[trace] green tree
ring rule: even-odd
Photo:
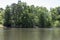
[[[3,19],[4,9],[2,8],[0,8],[0,24],[3,24]]]
[[[11,21],[10,23],[11,19],[10,11],[10,7],[8,5],[5,10],[4,17],[4,26],[9,27],[11,27]]]
[[[50,28],[51,26],[51,22],[52,18],[51,20],[51,15],[46,8],[41,8],[39,18],[39,27],[42,28]]]
[[[59,27],[60,19],[60,15],[59,17],[60,13],[60,7],[55,7],[57,8],[51,8],[50,13],[51,11],[52,17],[53,28],[54,27]]]

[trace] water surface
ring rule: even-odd
[[[7,28],[3,29],[0,29],[0,40],[60,40],[60,29],[56,28],[57,29],[47,28]]]

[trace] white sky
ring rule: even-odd
[[[41,6],[46,7],[49,9],[49,8],[53,8],[59,6],[60,6],[60,0],[22,0],[20,1],[25,2],[29,5]],[[7,4],[8,5],[11,5],[13,3],[17,3],[19,1],[17,0],[0,0],[0,7],[5,8]]]

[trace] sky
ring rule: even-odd
[[[48,9],[60,6],[60,0],[21,0],[22,2],[26,2],[28,4],[26,5],[30,5],[41,6],[46,7]],[[5,5],[11,5],[13,3],[17,3],[19,1],[17,0],[0,0],[0,9],[1,7],[4,8],[7,6]]]

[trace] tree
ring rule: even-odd
[[[2,8],[0,8],[0,24],[3,24],[3,19],[4,9]]]
[[[41,8],[39,16],[39,27],[42,28],[47,28],[51,27],[51,14],[49,14],[48,10],[45,8]]]
[[[10,23],[11,19],[10,11],[10,7],[8,5],[5,10],[4,17],[4,26],[9,27],[11,27],[11,21]]]
[[[54,27],[59,27],[60,18],[59,14],[60,16],[60,7],[55,7],[57,8],[51,8],[50,13],[51,11],[52,17],[52,22]]]
[[[4,15],[4,25],[8,27],[8,26],[12,27],[21,28],[33,28],[35,26],[41,28],[49,28],[53,26],[57,26],[55,27],[60,26],[59,24],[60,22],[60,7],[52,8],[51,9],[49,12],[46,7],[42,7],[36,6],[36,7],[33,5],[30,6],[28,5],[24,2],[18,1],[17,5],[16,3],[11,4],[11,5],[6,7]],[[1,11],[2,10],[4,9],[1,8],[0,7],[0,13],[4,13],[2,12]],[[0,16],[1,19],[0,20],[3,18],[1,17]]]

